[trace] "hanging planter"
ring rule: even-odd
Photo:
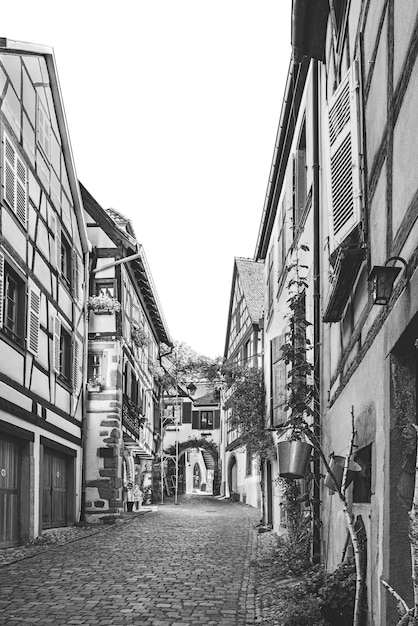
[[[330,473],[328,472],[325,479],[324,484],[330,491],[334,492],[341,489],[345,463],[345,457],[341,456],[332,456],[330,460],[330,468],[335,479],[335,483]],[[345,487],[348,487],[354,479],[357,473],[361,471],[362,467],[351,459],[349,462]]]
[[[92,311],[96,314],[110,314],[121,311],[121,305],[117,299],[110,296],[104,295],[97,295],[95,296],[90,296],[87,301],[87,306],[88,310]]]
[[[288,439],[279,442],[277,445],[277,451],[279,471],[280,477],[290,479],[303,478],[307,473],[312,450],[313,450],[313,446],[305,441],[298,439]]]

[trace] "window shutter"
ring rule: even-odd
[[[0,328],[4,327],[3,326],[3,321],[4,299],[4,256],[0,251]]]
[[[60,350],[61,328],[61,323],[60,319],[55,315],[53,318],[53,368],[56,373],[60,373],[61,370],[60,365]]]
[[[359,113],[357,64],[355,61],[330,100],[328,111],[330,162],[331,205],[332,211],[330,229],[330,235],[331,253],[340,245],[360,221],[361,213],[360,208],[361,184],[359,154]]]
[[[4,195],[6,201],[26,228],[27,216],[27,168],[23,160],[18,156],[13,144],[7,135],[4,133],[4,166],[3,173]]]
[[[75,337],[73,347],[73,389],[75,394],[78,395],[80,391],[81,387],[82,379],[82,353],[83,355],[82,345],[81,341]]]
[[[74,255],[74,261],[73,265],[74,269],[74,297],[79,304],[82,300],[82,286],[83,282],[82,267],[81,259],[76,252]]]
[[[200,424],[199,423],[199,412],[198,410],[196,411],[192,411],[192,429],[199,429]]]
[[[40,291],[35,287],[31,285],[29,288],[28,303],[28,317],[27,340],[27,349],[37,357],[39,350],[40,315]]]
[[[188,423],[189,425],[192,421],[192,407],[191,403],[185,403],[187,402],[183,403],[183,423]]]
[[[27,169],[23,161],[17,156],[16,161],[16,212],[17,216],[22,223],[26,229],[27,215]]]
[[[50,160],[50,141],[51,127],[48,115],[44,107],[38,98],[38,141],[44,152],[46,157]]]
[[[16,152],[13,145],[6,134],[4,134],[4,168],[3,172],[4,179],[3,181],[5,198],[10,207],[15,211],[15,172]]]
[[[220,427],[220,410],[218,409],[216,409],[214,413],[214,427],[215,429],[219,429]]]
[[[271,343],[272,373],[272,425],[277,426],[286,422],[287,416],[287,412],[284,408],[287,400],[286,385],[286,365],[282,355],[281,347],[285,344],[285,333],[274,338]]]

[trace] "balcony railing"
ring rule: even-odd
[[[143,426],[146,418],[142,414],[141,409],[137,406],[125,395],[123,399],[122,414],[122,424],[135,438],[140,439],[142,434]]]

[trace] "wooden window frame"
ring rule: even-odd
[[[25,281],[6,259],[2,253],[0,253],[0,283],[1,281],[0,294],[1,311],[0,320],[0,327],[3,331],[13,342],[22,347],[24,346],[25,338],[25,325],[27,304],[26,299],[26,295],[27,285]],[[14,310],[12,321],[6,314],[8,301],[8,285],[13,282],[15,286],[12,303]],[[7,322],[9,321],[13,322],[13,327]]]

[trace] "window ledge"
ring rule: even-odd
[[[334,274],[331,290],[326,309],[323,316],[323,322],[337,322],[341,320],[345,307],[347,303],[360,268],[366,255],[365,247],[360,245],[357,245],[339,249],[337,258],[335,263]]]

